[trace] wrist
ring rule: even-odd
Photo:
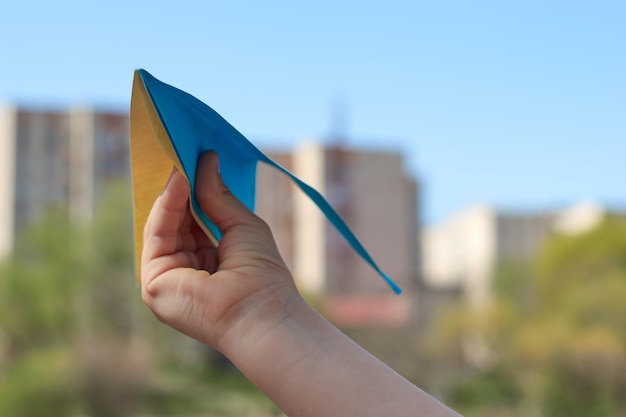
[[[267,339],[270,335],[279,333],[281,329],[288,327],[295,317],[300,316],[302,312],[310,308],[292,284],[288,284],[264,288],[240,303],[236,308],[237,312],[232,312],[237,318],[233,320],[217,343],[216,348],[232,361],[236,363],[238,355],[249,355],[260,340]]]

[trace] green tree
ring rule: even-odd
[[[139,401],[148,368],[151,347],[138,336],[144,309],[140,308],[138,293],[134,289],[130,203],[128,187],[114,186],[106,193],[91,225],[73,223],[62,211],[52,211],[21,235],[13,256],[0,267],[0,338],[3,348],[0,357],[0,416],[31,416],[68,415],[85,412],[95,417],[131,415]]]
[[[590,416],[596,417],[626,414],[623,394],[626,390],[623,379],[626,374],[626,303],[622,300],[626,292],[626,220],[612,217],[590,232],[572,237],[559,236],[551,239],[538,256],[533,269],[535,296],[531,315],[523,323],[510,353],[520,366],[530,364],[526,369],[543,376],[544,387],[542,399],[545,416],[569,415],[583,417]]]
[[[70,236],[73,232],[66,218],[58,213],[51,213],[48,218],[32,228],[20,240],[14,256],[2,266],[0,284],[0,333],[4,347],[0,365],[0,416],[47,416],[53,407],[67,414],[75,403],[72,387],[75,376],[71,352],[66,348],[76,336],[77,327],[74,318],[77,314],[75,298],[79,283],[78,275],[70,272],[84,269],[78,251],[71,247],[73,240]]]
[[[494,360],[480,370],[466,364],[453,383],[448,384],[448,394],[467,415],[486,415],[485,410],[502,404],[502,399],[508,399],[508,407],[522,415],[594,417],[626,415],[626,402],[623,395],[626,389],[626,304],[623,300],[626,293],[626,220],[622,218],[609,218],[596,228],[586,233],[574,236],[553,236],[541,249],[536,259],[528,263],[507,261],[500,263],[493,280],[493,296],[489,303],[478,308],[461,304],[446,310],[437,322],[430,340],[441,361],[462,357],[468,335],[479,335],[488,347]],[[496,390],[488,383],[506,378],[504,385],[509,387],[505,394]],[[518,388],[522,397],[514,393]]]

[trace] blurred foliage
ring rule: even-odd
[[[255,410],[268,415],[275,407],[231,367],[221,367],[219,373],[209,366],[210,351],[159,323],[142,303],[134,275],[130,192],[126,184],[113,184],[104,194],[92,222],[85,224],[74,222],[62,211],[52,211],[20,236],[13,255],[0,265],[0,417],[88,416],[101,417],[196,415],[225,416],[248,414]]]
[[[481,415],[602,417],[607,416],[626,416],[626,246],[626,220],[622,218],[607,218],[600,226],[586,233],[574,236],[552,236],[532,262],[502,261],[494,275],[492,297],[487,304],[478,306],[460,303],[443,311],[426,341],[426,350],[437,364],[453,364],[456,372],[448,373],[443,383],[443,395],[451,405],[468,417]]]
[[[498,406],[515,405],[520,402],[522,394],[521,390],[514,377],[508,371],[501,368],[495,368],[482,372],[478,372],[465,378],[454,381],[449,388],[450,392],[449,399],[453,404],[462,404],[466,407],[480,407],[486,404],[493,406]]]

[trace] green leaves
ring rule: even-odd
[[[141,370],[148,366],[144,358],[150,358],[150,343],[131,343],[142,331],[138,317],[144,313],[133,276],[130,198],[128,187],[116,187],[105,193],[92,225],[72,222],[64,212],[49,212],[20,236],[13,256],[0,266],[0,338],[4,347],[0,353],[0,416],[37,416],[82,414],[87,408],[93,416],[128,416],[133,404],[138,402],[147,376],[134,365],[141,364]],[[102,389],[88,389],[96,381]],[[130,396],[112,395],[116,393],[134,393]],[[144,346],[143,351],[137,352],[137,346]]]
[[[437,334],[439,355],[453,352],[449,346],[466,346],[468,335],[485,343],[491,360],[483,363],[483,368],[471,372],[469,381],[451,390],[458,402],[458,407],[468,415],[484,415],[497,401],[493,399],[494,390],[484,383],[495,374],[512,376],[512,385],[520,387],[525,400],[518,405],[510,401],[507,409],[526,415],[594,417],[626,414],[626,401],[623,395],[626,390],[626,254],[626,219],[614,217],[607,219],[594,230],[575,236],[553,236],[540,250],[535,260],[527,263],[504,260],[498,267],[493,280],[493,296],[489,303],[478,308],[474,306],[457,306],[442,315]],[[450,360],[458,360],[453,356],[446,356]]]

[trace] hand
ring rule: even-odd
[[[223,232],[222,240],[217,247],[207,237],[193,218],[189,206],[190,188],[188,182],[178,170],[174,169],[166,187],[153,206],[144,230],[144,247],[141,263],[142,296],[145,302],[161,321],[194,338],[223,352],[228,348],[224,345],[225,336],[235,328],[238,334],[245,334],[248,329],[258,331],[265,327],[271,328],[289,316],[291,310],[303,302],[297,291],[290,273],[279,254],[269,228],[266,223],[249,211],[224,185],[219,174],[218,154],[209,151],[200,157],[196,179],[197,199],[202,209]]]

